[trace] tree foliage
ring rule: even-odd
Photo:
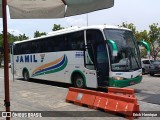
[[[136,28],[134,24],[133,23],[129,23],[129,25],[127,22],[123,22],[122,25],[118,25],[121,27],[124,27],[132,30],[132,31],[135,36],[136,32]]]
[[[34,32],[34,38],[39,37],[47,34],[45,33],[47,32],[41,32],[38,31]]]
[[[65,28],[60,26],[62,25],[58,24],[54,24],[53,27],[52,31],[55,31],[60,30]]]
[[[122,25],[118,25],[121,27],[125,27],[132,30],[134,35],[135,35],[136,40],[139,41],[144,40],[149,43],[149,44],[151,48],[151,56],[152,56],[154,60],[156,60],[158,55],[160,51],[160,46],[159,48],[160,42],[160,27],[158,27],[158,23],[154,23],[151,25],[149,25],[150,30],[149,31],[145,30],[141,31],[137,31],[135,25],[132,23],[123,22]],[[147,54],[147,52],[144,52],[145,50],[140,54],[144,54],[142,55],[144,58],[145,54],[144,56],[145,53]]]
[[[160,42],[160,27],[158,27],[158,23],[153,23],[153,24],[149,26],[150,30],[148,34],[149,38],[148,42],[149,42],[152,49],[151,50],[151,54],[155,61],[160,51],[160,46],[159,48]]]
[[[124,27],[129,29],[132,30],[133,34],[134,34],[135,38],[137,41],[141,41],[143,39],[149,39],[147,38],[148,34],[146,30],[140,32],[136,30],[136,26],[132,23],[123,22],[122,25],[118,25],[121,27]]]
[[[9,45],[16,41],[20,41],[28,39],[29,37],[28,38],[25,34],[21,35],[23,34],[19,34],[19,36],[16,36],[8,32],[7,34],[8,42]],[[4,58],[3,59],[4,56],[3,45],[4,47],[3,42],[3,35],[4,34],[0,33],[0,67],[1,65],[1,64]]]

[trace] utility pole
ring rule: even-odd
[[[6,0],[2,0],[2,4],[3,18],[3,32],[4,48],[4,83],[5,93],[5,97],[4,104],[6,108],[6,112],[10,112],[10,100],[9,85],[9,77],[8,62],[8,46],[7,31],[7,10],[6,12],[7,6],[7,2]],[[10,120],[10,117],[7,117],[11,115],[6,114],[6,120]]]

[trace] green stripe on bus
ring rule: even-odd
[[[142,76],[138,76],[134,78],[127,78],[124,80],[116,80],[112,78],[109,78],[109,86],[112,87],[124,87],[129,86],[133,84],[137,84],[141,82],[142,78]]]
[[[34,78],[36,76],[40,76],[41,75],[55,73],[61,71],[67,66],[68,61],[67,58],[63,66],[60,67],[56,69],[47,71],[34,75]]]

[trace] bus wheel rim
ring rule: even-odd
[[[25,80],[28,79],[28,75],[25,71],[24,76]]]
[[[77,79],[76,83],[78,87],[82,87],[83,85],[83,80],[81,79]]]

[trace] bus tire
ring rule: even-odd
[[[23,77],[25,81],[28,81],[29,79],[29,72],[27,70],[23,70]]]
[[[78,88],[85,88],[85,83],[83,78],[82,75],[78,74],[74,74],[73,77],[73,85]]]

